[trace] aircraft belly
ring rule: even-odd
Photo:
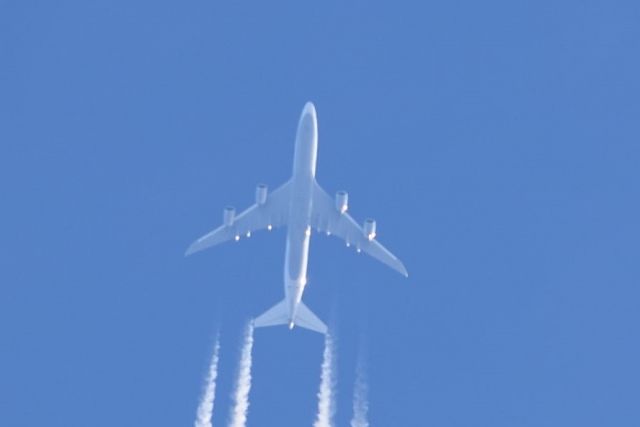
[[[304,231],[302,231],[302,235],[292,236],[288,243],[289,250],[288,259],[287,277],[288,281],[300,284],[303,284],[306,278],[306,273],[308,261],[309,235],[308,237]]]
[[[294,176],[293,191],[289,215],[289,222],[287,238],[287,249],[284,275],[285,293],[288,303],[291,316],[295,315],[296,307],[301,300],[306,282],[310,236],[309,222],[311,213],[311,195],[313,180],[303,176]]]

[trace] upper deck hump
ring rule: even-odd
[[[317,148],[318,134],[317,119],[315,107],[312,102],[307,102],[304,107],[299,120],[296,136],[294,164],[294,175],[315,176],[316,163],[317,159]]]

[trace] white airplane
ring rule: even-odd
[[[286,324],[291,329],[295,325],[325,334],[328,327],[301,301],[307,280],[307,271],[309,244],[312,228],[342,238],[348,247],[353,245],[357,252],[365,252],[403,275],[409,276],[402,262],[376,240],[376,221],[367,218],[361,228],[347,212],[349,195],[344,191],[338,191],[334,200],[315,180],[318,136],[316,110],[312,103],[308,102],[304,107],[298,124],[292,178],[269,194],[266,184],[259,184],[256,189],[255,204],[236,216],[234,207],[227,206],[223,213],[223,225],[195,241],[186,252],[186,256],[229,240],[239,241],[242,236],[249,237],[256,230],[287,226],[287,239],[284,272],[284,299],[254,320],[254,327],[261,327]]]

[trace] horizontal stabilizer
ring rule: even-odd
[[[289,316],[288,309],[286,305],[286,300],[283,300],[277,304],[258,317],[254,321],[254,327],[263,327],[279,325],[285,324],[289,323]]]
[[[322,334],[326,334],[328,329],[326,325],[303,303],[300,301],[295,318],[295,324],[301,327],[312,330],[318,332]]]
[[[289,325],[291,329],[295,325],[326,335],[328,328],[303,302],[298,303],[295,319],[291,319],[286,300],[283,300],[259,316],[254,321],[255,328],[280,325]]]

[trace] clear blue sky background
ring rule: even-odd
[[[316,102],[320,127],[318,179],[328,191],[349,190],[352,213],[359,221],[370,215],[378,220],[379,238],[404,260],[411,274],[408,280],[368,258],[356,255],[337,240],[313,235],[306,302],[337,329],[339,365],[337,426],[348,426],[357,352],[367,349],[372,426],[640,426],[639,262],[640,216],[640,8],[637,1],[452,1],[448,2],[346,1],[0,1],[0,12],[0,426],[183,426],[192,424],[216,329],[221,328],[222,360],[214,423],[225,426],[244,321],[282,298],[284,230],[183,259],[183,252],[192,240],[220,223],[224,204],[249,205],[258,181],[276,186],[290,176],[296,120],[307,99]],[[257,331],[249,426],[310,426],[315,414],[323,343],[321,336],[301,330],[271,329]]]

